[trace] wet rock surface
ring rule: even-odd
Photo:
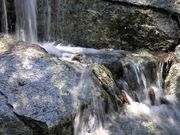
[[[178,63],[180,60],[180,45],[178,45],[175,49],[175,53],[174,51],[175,57],[175,59]]]
[[[119,105],[121,106],[122,104],[126,102],[127,103],[128,101],[126,100],[125,102],[126,96],[127,95],[124,95],[121,89],[119,89],[116,83],[113,78],[113,76],[110,70],[103,65],[98,64],[100,65],[95,64],[94,66],[93,64],[92,71],[94,75],[95,75],[98,80],[98,81],[104,90],[116,100],[119,101]]]

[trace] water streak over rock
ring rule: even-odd
[[[16,32],[17,40],[24,41],[32,43],[36,43],[37,41],[37,20],[36,15],[37,1],[35,0],[26,1],[28,0],[15,0],[14,3],[15,3],[16,19]]]

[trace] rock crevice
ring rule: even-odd
[[[117,3],[133,6],[135,6],[143,8],[148,8],[158,10],[161,12],[162,11],[164,11],[175,14],[180,14],[180,2],[177,0],[163,0],[165,1],[159,0],[160,1],[154,0],[150,0],[152,1],[146,0],[103,0],[106,1]]]

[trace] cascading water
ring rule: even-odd
[[[125,104],[117,109],[114,108],[114,104],[111,98],[107,98],[106,106],[108,106],[107,111],[103,108],[105,103],[100,97],[96,96],[97,88],[92,88],[92,79],[89,74],[89,66],[95,63],[103,63],[110,62],[116,58],[115,62],[123,57],[120,55],[121,51],[100,50],[75,47],[67,47],[59,45],[53,47],[49,42],[49,44],[40,45],[50,53],[59,57],[60,59],[73,62],[74,57],[78,55],[88,57],[84,63],[78,62],[78,64],[82,65],[84,72],[82,73],[80,82],[74,95],[76,95],[74,100],[78,100],[79,97],[83,99],[83,95],[80,94],[82,90],[86,91],[92,97],[90,105],[82,109],[80,109],[75,118],[74,123],[74,135],[137,135],[141,134],[174,135],[178,135],[180,132],[180,103],[175,98],[165,94],[162,87],[163,83],[163,63],[160,63],[156,68],[155,72],[148,68],[142,66],[141,64],[132,62],[123,65],[124,75],[115,82],[120,86],[128,99],[130,104]],[[36,10],[37,0],[15,0],[16,20],[16,29],[17,39],[33,43],[37,43],[37,33]],[[51,19],[51,0],[45,0],[46,6],[45,13],[44,11],[46,29],[44,34],[46,39],[50,41]],[[2,0],[5,25],[5,32],[8,32],[7,15],[5,0]],[[56,18],[57,20],[64,19],[63,10],[62,12],[62,18]],[[60,2],[58,1],[57,7],[59,7]],[[63,33],[61,33],[61,37],[63,37]],[[150,74],[146,73],[150,70]],[[59,8],[57,8],[59,14]]]
[[[51,1],[50,0],[46,0],[47,6],[47,21],[46,26],[47,30],[45,36],[48,41],[50,40],[50,35],[51,21]]]
[[[89,71],[89,67],[87,66],[88,67],[84,67],[84,72],[82,73],[80,82],[78,86],[77,87],[76,96],[74,97],[78,97],[74,100],[78,100],[78,98],[83,98],[83,95],[81,95],[82,92],[80,91],[86,91],[88,96],[93,98],[88,99],[91,101],[92,106],[89,106],[80,108],[79,112],[76,117],[74,123],[74,135],[87,135],[92,132],[93,132],[98,135],[100,134],[107,135],[107,130],[106,132],[103,128],[104,118],[105,114],[103,110],[103,106],[102,102],[100,98],[95,98],[97,95],[97,91],[99,91],[99,89],[97,88],[93,88],[93,80],[91,76]],[[81,104],[80,102],[79,104]]]
[[[8,27],[7,14],[6,2],[7,1],[3,0],[0,2],[2,5],[1,9],[2,7],[2,13],[3,11],[1,21],[1,25],[2,29],[1,27],[3,33],[4,31],[7,35],[8,31]]]
[[[37,1],[35,0],[15,0],[15,4],[16,18],[16,35],[18,40],[24,41],[32,43],[36,43],[37,41],[37,26],[36,15]]]
[[[122,88],[130,103],[131,104],[126,104],[125,103],[123,107],[119,107],[118,111],[115,111],[113,101],[110,99],[108,99],[108,111],[104,109],[104,101],[101,100],[101,98],[97,98],[94,94],[98,91],[97,88],[91,88],[91,82],[88,74],[82,74],[82,77],[78,86],[79,94],[82,89],[93,95],[91,100],[92,104],[86,108],[80,110],[75,118],[74,125],[74,135],[136,135],[142,134],[173,135],[179,135],[180,131],[179,127],[180,125],[180,108],[179,110],[180,103],[174,96],[165,94],[163,88],[163,76],[162,78],[164,64],[162,63],[157,64],[145,61],[144,65],[138,62],[137,63],[132,61],[128,59],[129,60],[128,64],[122,60],[121,62],[126,64],[123,65],[124,75],[117,80],[117,84]],[[123,52],[118,51],[98,50],[94,49],[90,49],[75,47],[66,47],[59,45],[53,48],[57,48],[55,55],[60,54],[59,57],[63,60],[67,60],[73,62],[72,60],[75,55],[80,54],[84,55],[88,57],[95,56],[96,58],[92,57],[85,64],[86,69],[94,63],[98,63],[111,62],[105,59],[101,60],[99,56],[106,54],[106,56],[111,54],[114,59]],[[49,52],[49,47],[45,46],[43,47]],[[50,53],[53,53],[54,49],[52,49]],[[121,59],[121,55],[120,57],[117,59]],[[85,58],[86,60],[89,58]]]
[[[141,65],[136,64],[131,62],[131,70],[128,74],[126,67],[124,67],[125,73],[126,75],[118,81],[124,90],[131,105],[124,105],[124,107],[120,108],[118,112],[113,110],[113,103],[109,100],[108,104],[109,108],[109,113],[104,112],[103,105],[103,101],[99,100],[96,96],[93,96],[93,103],[90,107],[85,109],[77,114],[74,125],[75,135],[135,135],[144,134],[144,135],[148,134],[167,135],[178,135],[180,132],[179,125],[180,127],[180,115],[179,102],[169,96],[164,94],[162,86],[163,81],[162,77],[163,67],[162,63],[157,66],[157,74],[154,75],[156,79],[152,81],[147,76],[145,72],[148,72],[145,70],[152,70],[150,69],[146,69]],[[132,91],[129,86],[132,85],[127,81],[131,74],[135,75],[134,76],[138,86],[135,92],[137,91],[137,95],[138,101],[133,96]],[[83,78],[82,82],[84,82],[83,86],[87,86],[87,79]],[[95,93],[96,89],[91,90],[91,94]]]

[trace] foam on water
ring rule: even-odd
[[[74,135],[126,135],[124,134],[133,135],[138,135],[140,131],[145,134],[150,134],[177,135],[180,133],[180,128],[179,130],[180,122],[180,108],[179,110],[180,103],[176,99],[175,95],[165,95],[162,87],[163,81],[162,75],[163,71],[163,66],[162,62],[157,68],[156,78],[153,83],[150,83],[148,78],[144,75],[146,69],[145,69],[136,63],[131,63],[131,69],[134,74],[137,81],[139,92],[142,94],[137,97],[145,96],[139,102],[135,101],[128,93],[132,93],[129,90],[129,82],[123,79],[119,80],[123,87],[125,95],[126,95],[131,105],[126,105],[117,112],[113,110],[113,104],[110,100],[108,107],[112,108],[110,113],[105,113],[103,109],[103,103],[93,95],[97,89],[91,89],[92,82],[91,78],[88,73],[87,66],[85,66],[81,69],[84,71],[81,76],[80,82],[77,86],[77,91],[74,91],[74,95],[73,100],[78,101],[79,97],[83,99],[83,95],[80,94],[82,90],[87,91],[87,94],[91,94],[93,98],[91,107],[79,112],[75,117],[74,126]],[[121,51],[105,50],[99,50],[91,48],[71,47],[59,45],[53,46],[54,43],[47,43],[42,45],[41,46],[49,52],[57,56],[63,60],[72,62],[72,58],[77,54],[93,54],[91,55],[108,53],[116,54]],[[148,92],[150,88],[154,90],[155,96],[155,102],[152,106],[151,103]],[[168,101],[167,104],[161,104],[161,98],[162,98]],[[126,72],[127,76],[128,78],[128,72]]]
[[[105,53],[110,54],[108,53],[113,54],[117,54],[123,51],[117,50],[106,50],[100,49],[88,48],[78,47],[64,46],[61,44],[59,44],[55,47],[61,51],[70,53],[79,54],[77,53],[88,54],[104,54]]]
[[[44,43],[40,43],[39,45],[43,48],[50,54],[51,54],[55,55],[59,57],[59,59],[75,63],[77,62],[72,60],[75,56],[79,54],[83,56],[84,56],[88,55],[89,59],[88,58],[88,62],[84,63],[78,63],[85,66],[91,64],[96,63],[100,63],[104,60],[102,59],[106,60],[103,57],[103,55],[108,55],[112,57],[111,58],[119,57],[120,57],[122,53],[123,55],[123,51],[119,50],[105,50],[101,49],[87,48],[79,47],[63,46],[63,44],[62,43],[57,45],[55,45],[55,42],[48,42]],[[108,57],[106,56],[108,61],[112,61],[111,60],[110,57]],[[99,58],[100,57],[102,58]]]
[[[141,102],[137,102],[132,99],[128,94],[126,91],[124,91],[130,103],[130,105],[124,105],[123,110],[121,109],[122,112],[116,113],[118,112],[112,112],[112,113],[103,115],[104,120],[100,122],[101,124],[96,126],[96,128],[90,132],[87,128],[88,125],[94,126],[97,120],[96,115],[92,116],[93,115],[84,116],[84,114],[79,113],[75,120],[75,124],[76,135],[123,135],[127,134],[134,135],[138,135],[140,131],[144,133],[145,134],[158,134],[169,135],[173,134],[174,135],[178,135],[180,132],[179,125],[180,127],[180,114],[179,103],[174,97],[174,96],[165,95],[163,94],[162,83],[162,68],[163,64],[160,64],[160,65],[157,71],[157,78],[156,82],[152,85],[148,83],[148,79],[146,78],[145,77],[144,73],[140,67],[136,67],[139,65],[134,65],[133,68],[133,72],[134,70],[139,85],[143,85],[143,91],[145,94],[145,100]],[[151,87],[156,95],[155,100],[155,105],[151,105],[149,97],[147,92],[149,87]],[[169,104],[160,104],[160,98],[163,97],[168,100]],[[87,117],[89,118],[84,121],[88,121],[88,122],[81,124],[76,124],[84,122],[81,117]],[[126,81],[121,81],[121,83],[125,83],[124,86],[128,88],[128,85]],[[97,102],[94,105],[99,107]],[[113,106],[110,102],[109,106]],[[139,126],[137,126],[137,122],[139,122]],[[131,128],[132,124],[134,127]],[[143,127],[138,127],[141,125]],[[82,130],[77,130],[79,128]],[[126,126],[122,126],[122,125],[122,124]],[[77,127],[77,125],[79,126],[81,127]],[[130,130],[128,131],[125,130]]]
[[[60,48],[54,45],[56,43],[54,42],[47,42],[45,43],[38,44],[43,48],[50,54],[57,56],[62,60],[66,61],[73,62],[72,59],[76,54],[71,47],[67,47],[67,48],[71,48],[72,49],[68,49],[72,51],[67,51],[62,49],[58,49]]]

